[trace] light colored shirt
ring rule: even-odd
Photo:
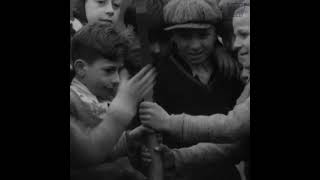
[[[70,25],[71,23],[73,28],[76,32],[77,31],[83,26],[79,20],[75,18],[74,17],[72,21],[70,18]]]
[[[88,88],[82,83],[78,80],[79,79],[74,78],[71,83],[70,88],[79,96],[82,101],[89,105],[91,111],[102,119],[103,116],[106,112],[107,114],[107,110],[109,107],[111,102],[109,101],[107,101],[99,102],[96,96],[92,94]]]
[[[90,123],[86,124],[90,126],[97,126],[105,117],[106,113],[108,113],[108,110],[111,102],[106,100],[106,101],[99,102],[97,97],[93,94],[90,91],[85,85],[76,78],[73,78],[70,87],[78,96],[82,102],[84,102],[90,109],[94,116],[98,117],[99,118],[94,118],[93,122],[91,123],[91,119],[86,119],[86,121],[90,122]],[[111,161],[116,159],[127,154],[127,135],[124,131],[118,141],[113,148],[113,151],[106,158],[107,161]],[[72,115],[76,118],[78,116]]]

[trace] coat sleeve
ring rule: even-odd
[[[186,114],[176,115],[171,115],[170,120],[170,128],[168,131],[168,133],[177,138],[183,143],[209,142],[222,143],[234,142],[250,134],[250,96],[244,102],[235,106],[233,110],[226,115],[222,114],[216,114],[209,116],[191,116]]]
[[[246,147],[242,140],[236,143],[232,144],[223,144],[203,143],[199,143],[193,146],[184,148],[177,149],[173,149],[173,152],[175,160],[175,168],[178,172],[182,172],[186,168],[198,167],[202,166],[206,166],[210,164],[215,164],[219,166],[225,164],[237,164],[242,160],[246,159]]]

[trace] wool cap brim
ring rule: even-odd
[[[165,31],[167,31],[175,29],[207,29],[213,26],[211,24],[207,24],[193,23],[186,23],[184,24],[177,24],[164,28]]]

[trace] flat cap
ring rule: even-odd
[[[195,28],[199,29],[208,28],[212,25],[214,25],[220,22],[222,17],[222,13],[218,7],[216,0],[170,0],[164,7],[163,12],[164,20],[167,26],[164,30],[170,30],[180,28]]]

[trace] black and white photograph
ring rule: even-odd
[[[66,59],[70,65],[70,180],[251,180],[250,132],[250,0],[70,0],[70,57]]]

